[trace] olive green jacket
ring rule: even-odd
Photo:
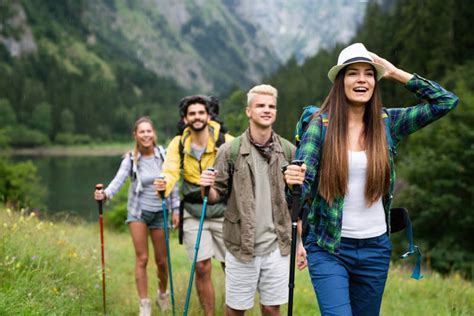
[[[249,261],[253,259],[254,255],[255,227],[255,206],[254,183],[255,168],[251,154],[251,144],[245,132],[240,136],[240,149],[236,160],[232,182],[232,190],[227,202],[227,209],[224,214],[224,222],[223,226],[224,242],[227,249],[232,255],[243,261]],[[274,153],[269,161],[268,174],[270,182],[273,219],[279,247],[282,255],[286,256],[290,253],[291,233],[291,218],[285,196],[285,184],[281,167],[288,164],[278,137],[274,132]],[[216,180],[213,187],[218,194],[220,201],[228,197],[229,161],[232,141],[222,145],[219,150],[214,165],[217,170]],[[292,156],[294,156],[294,146],[292,146]]]

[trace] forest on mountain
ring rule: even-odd
[[[45,1],[6,0],[0,3],[0,144],[16,147],[44,146],[50,143],[71,144],[106,141],[121,141],[130,138],[130,127],[138,116],[149,115],[156,121],[163,142],[174,134],[177,117],[176,105],[183,95],[198,93],[210,93],[221,97],[236,87],[247,87],[275,70],[293,53],[301,60],[315,52],[318,47],[330,47],[339,39],[347,39],[363,17],[364,2],[320,0],[316,1],[262,1],[256,4],[249,0],[230,1],[212,0],[173,1],[111,0],[103,1],[83,0]],[[297,17],[308,16],[311,12],[311,20],[306,23]],[[314,30],[321,30],[315,37]]]
[[[387,59],[400,68],[438,82],[459,96],[460,102],[457,108],[446,117],[411,136],[399,145],[397,165],[398,182],[394,206],[408,207],[414,226],[414,236],[424,252],[424,259],[433,268],[442,272],[459,271],[472,278],[474,271],[474,243],[471,235],[474,224],[474,167],[474,37],[474,2],[459,0],[430,0],[420,1],[400,0],[388,9],[381,8],[375,1],[369,4],[363,24],[359,28],[356,35],[350,42],[362,42],[370,50]],[[296,123],[305,105],[313,104],[320,105],[327,94],[331,84],[327,77],[328,70],[336,63],[338,52],[349,43],[342,43],[331,50],[323,50],[300,66],[293,59],[264,81],[278,88],[278,118],[275,126],[276,130],[284,136],[292,139]],[[385,107],[402,107],[419,102],[403,86],[381,80],[381,96]],[[245,101],[245,91],[236,89],[224,103],[224,119],[232,130],[240,127],[240,131],[246,126],[237,122],[244,119],[242,105]],[[396,254],[401,254],[406,247],[404,236],[396,236]]]
[[[21,19],[16,1],[0,1],[0,21],[8,21],[13,19],[13,23],[1,23],[0,35],[21,38],[29,25],[36,41],[35,53],[26,53],[14,57],[4,44],[0,46],[0,146],[24,147],[43,146],[53,142],[60,144],[73,144],[112,140],[130,140],[130,124],[139,116],[148,115],[161,122],[161,130],[168,135],[173,134],[178,116],[176,108],[168,106],[175,103],[186,93],[173,80],[161,77],[143,67],[136,56],[130,56],[108,44],[106,39],[95,41],[91,39],[87,40],[89,33],[81,19],[83,1],[25,1],[21,2],[28,24]]]

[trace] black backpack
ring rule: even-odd
[[[185,115],[184,110],[186,106],[192,102],[196,102],[196,101],[204,103],[212,120],[220,124],[222,133],[227,134],[228,130],[223,121],[219,116],[219,102],[218,98],[214,96],[198,95],[194,95],[192,96],[187,96],[181,99],[178,105],[180,115],[180,119],[177,125],[177,135],[181,135],[186,127],[183,119]]]

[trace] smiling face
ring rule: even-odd
[[[348,66],[344,75],[344,89],[347,100],[350,104],[356,106],[361,105],[365,105],[372,98],[376,81],[376,74],[374,68],[370,64],[364,63],[355,63]]]
[[[137,142],[140,148],[144,149],[148,149],[153,147],[156,141],[156,136],[154,130],[152,126],[149,122],[143,122],[138,125],[134,134]]]
[[[188,106],[186,114],[184,118],[184,122],[189,126],[191,130],[196,131],[200,131],[204,129],[209,121],[210,117],[206,109],[205,105],[199,103],[195,103]]]
[[[252,97],[250,104],[246,109],[246,114],[249,119],[251,127],[264,128],[262,129],[268,128],[272,126],[276,119],[277,105],[275,96],[270,95],[257,94]]]

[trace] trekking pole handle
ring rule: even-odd
[[[210,186],[206,186],[204,190],[205,190],[205,196],[208,197],[209,195],[210,190]],[[213,172],[216,170],[212,167],[208,167],[207,170],[208,171]]]
[[[302,166],[304,164],[304,160],[300,160],[294,159],[296,160],[292,160],[291,165],[293,165]],[[302,186],[298,185],[293,185],[294,190],[295,189],[298,189]]]
[[[165,190],[162,190],[158,191],[159,194],[162,200],[163,198],[164,200],[165,194]],[[165,180],[165,177],[163,175],[159,175],[157,179],[161,180]]]
[[[294,165],[303,166],[301,165],[305,162],[302,160],[292,160],[290,164],[287,164],[281,167],[281,169],[282,173],[286,173],[284,172],[286,171],[288,166],[290,165]]]
[[[291,164],[295,165],[302,166],[304,162],[304,160],[300,160],[294,159],[296,160],[292,160]]]
[[[103,209],[103,200],[98,200],[97,203],[98,201],[99,209],[99,214],[102,215]],[[99,191],[102,191],[104,187],[104,185],[100,183],[98,184],[96,184],[95,189]]]

